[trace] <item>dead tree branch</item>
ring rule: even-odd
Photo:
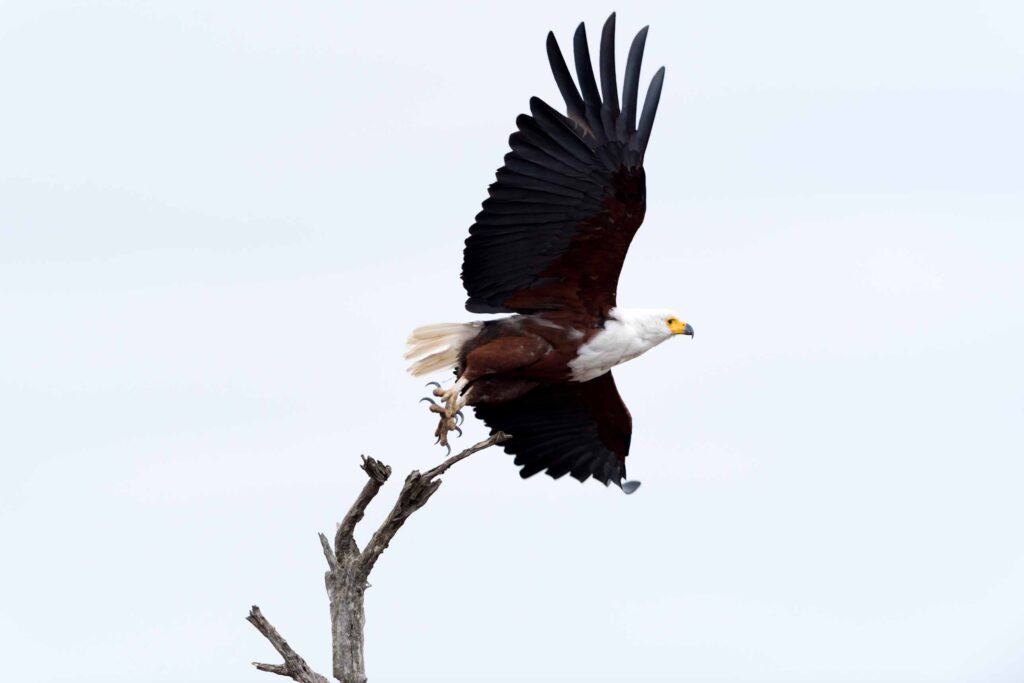
[[[328,679],[310,669],[305,660],[294,651],[287,642],[266,619],[258,607],[253,605],[247,620],[263,635],[268,639],[284,660],[284,665],[277,665],[252,662],[257,669],[289,677],[300,683],[329,683]]]
[[[481,450],[506,441],[510,436],[500,432],[451,457],[424,473],[413,471],[407,477],[392,508],[382,524],[373,534],[365,549],[360,551],[354,537],[355,528],[363,518],[367,507],[391,475],[391,467],[363,455],[361,467],[368,476],[368,480],[337,528],[333,549],[327,535],[320,533],[319,538],[328,566],[325,582],[330,604],[332,631],[333,676],[342,683],[366,683],[363,651],[365,618],[364,597],[368,577],[376,562],[408,518],[425,504],[443,483],[437,478],[458,462]],[[311,670],[303,659],[288,644],[263,616],[258,607],[253,606],[247,619],[269,640],[284,660],[284,665],[253,663],[257,669],[289,677],[300,683],[329,683],[325,677]]]

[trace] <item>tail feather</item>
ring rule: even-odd
[[[407,349],[404,357],[415,362],[407,369],[415,377],[454,367],[458,364],[459,355],[464,344],[477,335],[481,327],[481,323],[440,323],[415,328],[407,340]]]

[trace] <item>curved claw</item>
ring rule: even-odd
[[[456,425],[451,431],[457,432],[458,436],[458,437],[462,437],[463,433],[463,432],[460,427]]]
[[[447,448],[446,457],[447,457],[451,455],[451,446],[450,444],[446,444],[446,450]]]
[[[440,443],[440,436],[437,436],[437,439],[435,441],[435,445],[436,445]]]
[[[441,384],[440,383],[435,381],[431,381],[426,384],[425,387],[430,387],[432,386],[437,388],[441,388]]]
[[[424,397],[417,401],[421,403],[425,401],[426,401],[434,405],[440,405],[431,397]]]
[[[454,417],[456,421],[456,425],[460,425],[464,422],[465,418],[463,412],[460,410],[455,413]],[[460,435],[461,437],[461,432]]]

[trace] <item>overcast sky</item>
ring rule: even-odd
[[[668,74],[647,158],[648,213],[623,271],[619,300],[624,306],[673,308],[697,330],[615,371],[635,424],[629,475],[645,483],[637,495],[540,476],[522,482],[509,457],[494,449],[459,465],[378,563],[367,598],[367,660],[371,680],[1014,681],[1024,680],[1024,276],[1024,13],[1018,3],[634,2],[619,4],[620,69],[631,34],[650,23],[644,82],[663,64]],[[593,44],[612,3],[0,2],[0,540],[0,647],[6,681],[269,681],[248,662],[277,660],[271,648],[242,618],[255,602],[316,669],[329,671],[328,620],[317,531],[331,531],[361,484],[360,452],[386,460],[398,474],[370,511],[360,539],[379,521],[405,472],[438,462],[421,382],[404,375],[403,342],[416,324],[467,320],[459,277],[462,242],[531,94],[560,105],[543,50],[549,28],[568,46],[577,21],[587,20]],[[486,432],[471,418],[464,445]]]

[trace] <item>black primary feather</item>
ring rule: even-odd
[[[567,107],[569,118],[576,120],[580,123],[584,123],[583,101],[574,83],[558,44],[553,32],[549,32],[546,45],[549,63],[557,85]]]
[[[635,131],[635,121],[641,65],[646,38],[649,27],[644,27],[635,37],[631,45],[628,56],[624,79],[622,102],[622,111],[618,121],[618,136],[621,142],[627,142]]]

